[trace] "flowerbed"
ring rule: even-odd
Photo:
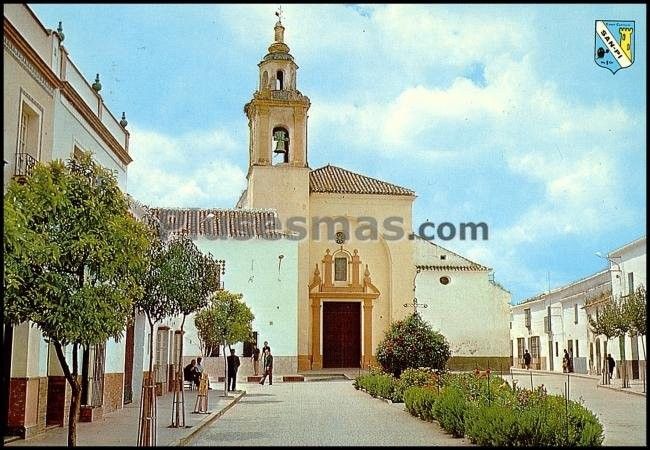
[[[355,379],[355,387],[364,389],[372,395],[390,399],[394,401],[404,401],[406,410],[413,415],[427,421],[437,420],[444,429],[457,437],[467,437],[474,443],[483,446],[600,446],[603,440],[603,428],[595,415],[580,403],[570,400],[567,407],[564,397],[557,395],[548,395],[542,386],[534,390],[520,388],[512,389],[506,381],[498,377],[480,377],[475,374],[446,374],[439,378],[422,373],[422,369],[415,369],[413,373],[404,372],[399,380],[390,375],[376,372]]]

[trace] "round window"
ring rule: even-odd
[[[336,233],[335,237],[336,243],[341,244],[343,244],[345,241],[345,234],[342,232],[340,231]]]
[[[450,278],[446,276],[444,276],[440,278],[440,283],[444,285],[445,285],[449,284],[450,280]]]

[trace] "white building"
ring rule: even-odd
[[[5,4],[3,8],[4,18],[4,78],[3,82],[4,128],[4,190],[11,178],[21,182],[29,175],[36,162],[47,162],[53,159],[69,159],[81,150],[90,151],[97,162],[115,173],[122,191],[126,189],[126,169],[131,160],[128,151],[129,134],[125,129],[126,121],[118,122],[105,105],[96,83],[94,89],[72,62],[63,44],[64,36],[60,23],[58,30],[46,29],[26,4]],[[1,423],[11,433],[27,437],[44,431],[47,425],[67,425],[70,391],[55,353],[43,339],[39,330],[26,322],[17,326],[3,326],[3,347],[4,361],[2,375],[4,388]],[[85,355],[79,355],[80,373],[82,377],[82,403],[81,420],[91,420],[98,411],[109,412],[131,401],[133,387],[137,388],[138,379],[133,380],[134,362],[134,334],[141,332],[131,327],[127,332],[127,338],[117,342],[111,338],[106,344],[89,349]],[[69,362],[73,353],[69,347],[66,353]]]
[[[532,357],[532,369],[563,372],[562,362],[565,348],[572,355],[575,373],[587,373],[593,364],[593,351],[588,344],[588,318],[584,307],[586,302],[611,292],[610,270],[605,270],[528,299],[511,307],[511,316],[510,343],[514,367],[523,367],[523,352],[527,348]]]
[[[508,368],[510,363],[509,358],[509,341],[508,324],[510,309],[511,294],[492,279],[491,269],[461,256],[432,242],[416,237],[415,242],[415,262],[417,270],[415,296],[420,304],[427,306],[417,309],[421,316],[449,340],[452,356],[449,364],[457,370],[471,370],[477,367]]]
[[[644,236],[608,253],[607,258],[610,264],[608,275],[610,279],[611,287],[610,295],[595,299],[586,305],[586,313],[595,318],[604,305],[613,298],[622,298],[632,293],[640,286],[646,286],[646,237]],[[593,373],[600,375],[604,358],[610,353],[616,361],[616,376],[620,376],[621,358],[621,342],[625,347],[625,355],[628,377],[632,379],[639,379],[645,371],[645,362],[646,358],[644,350],[646,336],[629,336],[607,340],[605,336],[596,336],[589,330],[590,348],[594,347],[594,362]]]

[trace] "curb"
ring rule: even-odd
[[[242,397],[246,395],[246,391],[242,391],[238,396],[236,396],[232,402],[219,411],[214,412],[212,413],[193,428],[194,428],[188,435],[182,438],[177,441],[170,444],[167,446],[183,446],[187,445],[194,436],[204,428],[213,422],[220,417],[231,408],[240,401]]]
[[[592,375],[576,373],[572,373],[568,374],[567,373],[551,371],[541,370],[530,370],[514,368],[510,370],[514,374],[526,374],[530,373],[537,374],[546,374],[563,376],[567,376],[588,379],[594,380],[598,380],[602,377]],[[509,375],[511,372],[504,372],[503,376]]]
[[[605,385],[598,384],[596,388],[603,388],[618,392],[622,392],[622,393],[646,397],[646,393],[636,392],[631,390],[627,390],[630,388],[622,389],[624,388],[618,388]]]

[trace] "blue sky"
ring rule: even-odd
[[[436,242],[495,269],[495,278],[512,292],[514,303],[547,289],[547,275],[553,287],[568,283],[607,266],[594,252],[605,253],[646,233],[646,5],[572,5],[283,5],[286,41],[299,67],[297,88],[312,100],[309,116],[309,164],[313,169],[329,163],[411,188],[417,192],[413,222],[486,222],[490,227],[490,240]],[[162,206],[232,207],[243,189],[248,162],[248,128],[242,106],[251,99],[258,79],[258,64],[272,41],[275,5],[47,5],[30,5],[46,27],[55,28],[63,20],[66,49],[88,80],[100,72],[104,100],[116,115],[126,110],[131,135],[128,191],[144,203]],[[635,55],[634,65],[615,74],[594,64],[594,21],[600,19],[635,20]]]

